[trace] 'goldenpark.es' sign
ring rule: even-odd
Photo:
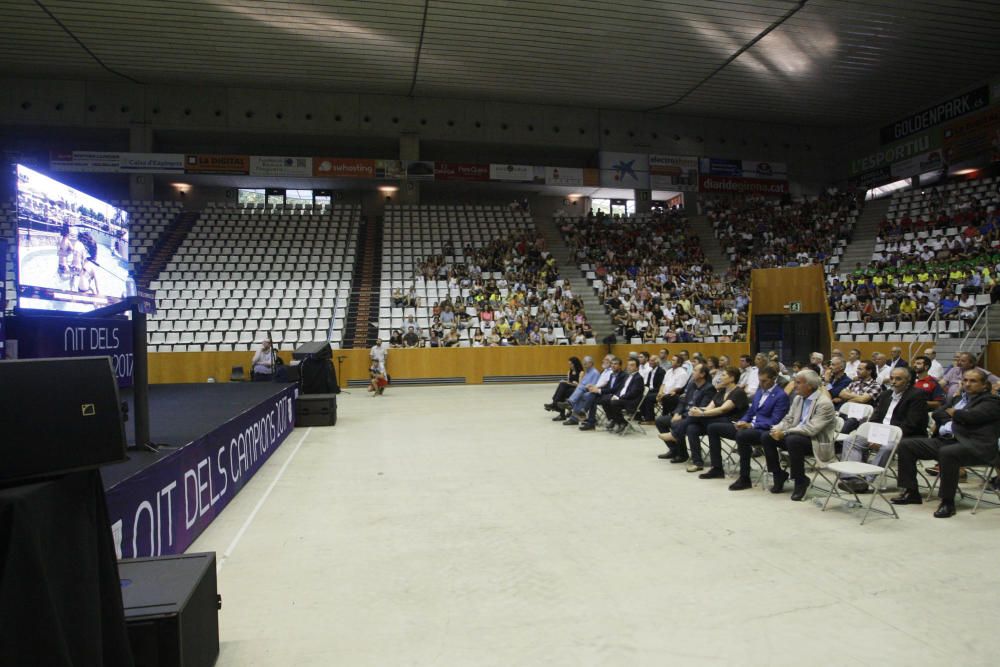
[[[884,126],[880,131],[880,143],[884,145],[892,143],[986,107],[990,102],[990,89],[988,85],[976,89],[954,97],[941,103],[910,115],[889,125]]]

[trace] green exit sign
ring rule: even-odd
[[[790,312],[794,313],[801,312],[801,302],[797,301],[789,302],[788,308]]]

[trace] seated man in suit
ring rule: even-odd
[[[939,506],[933,515],[938,518],[947,518],[956,514],[955,499],[961,466],[990,463],[997,458],[1000,433],[1000,398],[990,393],[989,376],[987,372],[974,368],[965,371],[962,382],[962,392],[932,414],[938,429],[935,438],[920,437],[904,438],[898,447],[898,483],[903,492],[891,500],[895,504],[920,504],[922,500],[917,488],[916,471],[916,460],[937,459],[940,467]]]
[[[700,364],[695,366],[689,383],[681,399],[673,411],[668,414],[661,414],[655,421],[659,436],[667,445],[668,452],[657,457],[669,459],[671,463],[682,463],[688,461],[688,453],[685,440],[690,408],[707,406],[715,396],[716,389],[712,382],[706,365]],[[695,460],[699,461],[698,466],[702,465],[699,451]]]
[[[587,387],[596,384],[599,380],[600,376],[600,372],[595,368],[592,356],[584,356],[582,360],[582,372],[578,382],[572,393],[566,401],[556,404],[562,415],[575,410],[581,397],[587,392]],[[564,420],[563,423],[573,425],[579,423],[577,419],[571,415],[568,419]],[[607,358],[604,363],[610,365]]]
[[[890,391],[882,392],[875,409],[868,421],[872,423],[878,423],[900,427],[904,437],[923,437],[927,434],[928,416],[926,393],[912,385],[912,370],[905,366],[899,366],[890,373]],[[892,449],[871,443],[855,434],[844,442],[844,449],[841,460],[862,461],[870,451],[877,452],[873,464],[886,467]],[[838,486],[844,490],[856,493],[865,493],[869,491],[867,482],[857,477],[842,477]]]
[[[760,445],[762,437],[785,416],[789,408],[789,400],[782,388],[776,385],[777,371],[769,366],[758,371],[758,388],[752,399],[746,412],[734,423],[715,423],[708,425],[707,430],[710,452],[721,451],[721,438],[735,440],[739,455],[739,478],[729,486],[730,490],[737,491],[751,488],[750,469],[753,448]]]
[[[592,404],[599,395],[599,391],[595,394],[592,389],[602,389],[610,380],[612,373],[612,363],[613,355],[608,354],[603,357],[596,381],[580,382],[577,388],[567,401],[571,414],[570,419],[565,421],[564,425],[576,425],[585,420]]]
[[[781,493],[789,475],[780,468],[778,448],[787,449],[789,456],[791,477],[794,483],[794,489],[791,497],[794,502],[804,500],[809,484],[809,478],[805,475],[804,460],[806,455],[813,455],[819,462],[828,462],[836,459],[834,446],[836,434],[836,409],[828,394],[821,390],[822,380],[818,373],[810,369],[799,371],[794,377],[796,395],[788,413],[782,421],[771,429],[761,440],[769,471],[773,476],[772,493]]]
[[[638,360],[629,358],[626,369],[626,377],[616,384],[614,390],[600,399],[608,420],[607,431],[623,432],[627,425],[624,417],[625,413],[634,413],[643,397],[643,380],[641,375],[638,371]]]
[[[621,359],[613,356],[610,361],[610,372],[607,383],[603,385],[599,383],[587,390],[590,395],[586,400],[588,405],[585,421],[579,426],[579,430],[592,430],[596,429],[597,408],[603,398],[611,395],[621,388],[620,385],[627,376],[622,369]]]
[[[660,364],[658,355],[649,356],[648,363],[650,367],[645,379],[645,395],[642,400],[640,406],[640,410],[643,424],[652,424],[655,416],[654,413],[657,397],[667,371]]]

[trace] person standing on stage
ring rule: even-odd
[[[252,373],[253,381],[271,381],[274,376],[274,354],[272,348],[272,344],[270,340],[263,340],[260,348],[255,354],[252,361]]]

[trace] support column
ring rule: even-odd
[[[635,214],[650,213],[652,206],[652,191],[647,189],[640,190],[634,190],[635,210]]]
[[[149,174],[129,174],[129,180],[130,200],[151,201],[155,197],[153,176]],[[130,135],[129,148],[130,152],[143,153],[153,152],[153,135],[152,128],[145,124],[135,124],[130,126]]]
[[[419,135],[412,133],[408,133],[400,135],[400,160],[403,161],[404,171],[406,161],[411,160],[419,160],[420,156]],[[398,202],[401,204],[420,204],[420,182],[408,180],[404,177],[400,184],[400,188],[398,194]]]

